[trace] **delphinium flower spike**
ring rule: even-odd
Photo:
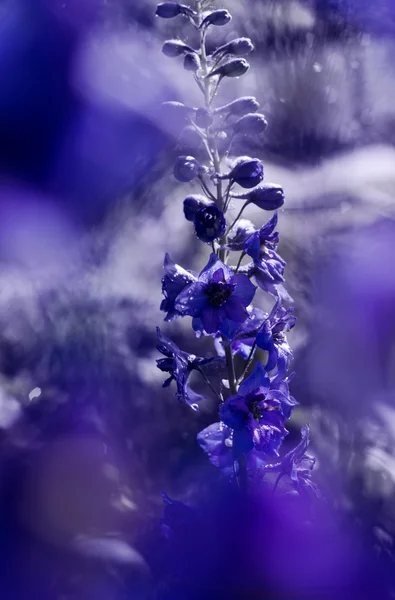
[[[195,0],[190,7],[173,1],[158,4],[156,15],[166,19],[182,16],[188,20],[198,38],[196,46],[177,39],[166,40],[161,50],[169,58],[183,57],[183,66],[192,76],[202,94],[202,104],[196,108],[172,101],[164,103],[164,108],[186,123],[179,144],[201,141],[199,152],[182,153],[175,161],[173,175],[180,182],[197,182],[201,188],[184,199],[183,209],[186,220],[191,222],[198,240],[209,245],[210,254],[206,265],[199,274],[177,265],[166,255],[162,289],[164,296],[161,306],[167,321],[190,316],[192,328],[197,336],[211,336],[218,357],[200,358],[181,350],[158,330],[158,348],[165,358],[158,360],[158,367],[170,375],[164,385],[176,382],[178,399],[196,410],[201,397],[190,388],[189,378],[193,370],[199,372],[218,400],[218,419],[198,434],[198,441],[212,463],[220,468],[226,476],[235,477],[240,487],[249,485],[250,473],[262,477],[271,472],[278,473],[278,481],[287,475],[298,492],[315,488],[311,481],[311,472],[314,462],[306,453],[309,437],[309,427],[302,428],[302,443],[281,458],[281,445],[287,433],[286,422],[297,404],[288,387],[292,377],[288,372],[293,355],[285,334],[296,324],[292,309],[283,303],[292,300],[284,286],[285,262],[278,253],[277,210],[284,204],[284,192],[280,184],[264,183],[264,165],[259,157],[230,156],[234,136],[263,136],[268,125],[265,115],[258,112],[259,104],[254,96],[239,97],[224,105],[216,106],[217,92],[223,78],[237,78],[247,74],[251,67],[245,57],[255,48],[249,38],[236,38],[207,52],[206,37],[231,22],[231,14],[224,8],[210,10],[208,0]],[[258,229],[242,215],[250,203],[265,211],[275,211],[272,217]],[[269,315],[253,304],[259,288],[273,299],[273,307]],[[225,367],[227,378],[216,388],[210,374]],[[232,202],[241,204],[235,218],[228,220],[228,212]],[[250,372],[258,350],[265,352],[266,362],[257,362]],[[228,264],[230,253],[239,253],[235,266]],[[247,264],[242,264],[244,258],[251,259]],[[207,155],[202,159],[202,147]]]

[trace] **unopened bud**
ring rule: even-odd
[[[234,125],[234,130],[236,133],[247,134],[258,134],[262,133],[267,129],[268,123],[264,115],[256,113],[248,113],[240,118]]]
[[[187,182],[191,181],[199,175],[200,170],[200,166],[198,162],[194,157],[190,156],[179,156],[176,160],[175,167],[174,165],[173,173],[176,179],[181,182]]]
[[[208,14],[203,20],[200,26],[200,28],[208,27],[210,25],[219,26],[223,26],[230,22],[232,18],[230,14],[227,10],[223,9],[218,9]]]
[[[185,54],[184,63],[184,69],[194,72],[198,71],[200,68],[200,60],[198,56],[195,52],[192,52]]]
[[[169,57],[176,57],[186,53],[187,52],[193,52],[193,49],[185,44],[179,40],[167,40],[163,45],[162,49],[162,53]]]
[[[242,58],[238,58],[236,59],[232,59],[210,72],[206,77],[211,77],[217,75],[221,77],[239,77],[245,74],[248,70],[250,66],[246,60]]]

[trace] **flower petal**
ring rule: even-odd
[[[269,391],[270,385],[270,380],[264,367],[261,363],[257,363],[251,375],[243,381],[239,388],[239,394],[245,397],[253,392],[259,388],[263,388],[264,391]]]
[[[241,299],[246,307],[250,305],[255,294],[256,288],[247,276],[242,274],[236,274],[233,279],[234,289],[232,295]]]
[[[189,284],[178,296],[175,301],[175,308],[183,315],[187,315],[198,318],[209,304],[209,299],[205,291],[205,285],[200,282]]]

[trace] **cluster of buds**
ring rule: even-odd
[[[176,381],[178,399],[197,411],[203,397],[190,387],[190,374],[197,371],[218,400],[218,419],[198,434],[198,441],[212,463],[241,486],[248,486],[251,478],[262,479],[269,471],[278,473],[277,481],[287,475],[297,491],[316,490],[310,478],[314,460],[305,453],[310,439],[308,424],[302,430],[302,442],[281,458],[280,448],[287,431],[285,425],[297,403],[290,393],[289,384],[292,377],[289,368],[293,355],[285,334],[296,324],[293,309],[284,304],[291,300],[284,286],[285,262],[278,253],[277,211],[284,203],[284,191],[280,185],[264,182],[264,166],[259,158],[247,156],[231,157],[232,142],[238,136],[261,136],[269,125],[255,97],[246,96],[217,107],[217,91],[223,78],[243,77],[251,68],[245,57],[253,51],[253,42],[245,37],[233,39],[208,53],[206,43],[207,35],[230,22],[232,17],[226,9],[209,10],[209,0],[195,0],[193,7],[171,1],[159,4],[156,11],[158,17],[168,19],[180,16],[188,21],[194,30],[198,41],[194,47],[178,39],[167,40],[163,45],[162,52],[169,58],[182,57],[184,69],[190,72],[202,94],[202,106],[194,107],[173,101],[164,103],[163,107],[185,123],[180,140],[194,140],[204,151],[204,161],[200,151],[178,156],[173,169],[174,176],[180,183],[196,181],[201,189],[185,198],[183,208],[186,220],[193,223],[196,236],[210,247],[210,256],[204,269],[198,274],[175,263],[166,254],[162,284],[163,300],[160,308],[166,313],[165,322],[190,315],[193,330],[198,337],[211,335],[217,356],[199,357],[184,352],[158,329],[158,350],[165,356],[157,361],[158,367],[169,374],[164,386]],[[272,217],[258,229],[242,215],[250,203],[266,211],[275,211]],[[259,288],[271,297],[273,306],[269,314],[252,304]],[[240,202],[237,216],[228,223],[227,214],[230,208]],[[222,383],[216,387],[211,376],[221,372]],[[254,361],[258,347],[266,358],[264,362]],[[244,361],[239,373],[237,368],[236,354]],[[238,256],[235,266],[228,263],[236,252]]]

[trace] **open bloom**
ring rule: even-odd
[[[284,281],[283,275],[286,262],[278,255],[276,251],[279,239],[278,232],[274,231],[276,227],[278,218],[276,212],[271,220],[254,233],[246,240],[244,248],[245,252],[253,258],[253,264],[251,270],[259,287],[268,293],[278,298],[279,297],[290,300],[289,296],[282,285]]]
[[[297,446],[290,451],[282,458],[281,462],[271,465],[266,469],[279,473],[279,477],[289,476],[294,487],[299,492],[306,492],[311,491],[316,497],[320,495],[318,488],[311,480],[312,471],[316,461],[314,457],[310,456],[306,453],[310,440],[310,426],[308,424],[301,428],[301,440]]]
[[[221,421],[234,430],[233,437],[233,454],[235,458],[254,449],[272,456],[278,456],[278,450],[287,432],[284,425],[285,420],[289,417],[295,402],[289,395],[287,387],[282,385],[279,379],[271,381],[263,365],[258,362],[253,372],[240,386],[237,394],[228,398],[220,408],[219,414]]]
[[[208,263],[199,275],[197,280],[186,287],[178,296],[175,303],[176,310],[183,315],[189,315],[200,320],[206,333],[213,334],[229,327],[229,322],[236,323],[241,323],[247,319],[248,315],[247,307],[252,301],[256,288],[250,281],[246,275],[236,274],[219,259],[215,254],[211,254]]]
[[[164,265],[165,274],[162,280],[162,293],[164,297],[160,306],[160,310],[167,313],[164,321],[171,321],[180,316],[180,314],[175,307],[175,301],[178,295],[189,285],[193,282],[197,281],[197,274],[191,271],[188,271],[172,261],[168,253],[165,254]]]
[[[197,403],[204,398],[191,388],[188,381],[193,370],[200,372],[205,376],[219,370],[223,369],[224,365],[224,361],[218,357],[203,358],[181,351],[175,343],[167,337],[162,335],[159,328],[157,328],[158,343],[157,348],[166,358],[157,360],[157,365],[160,370],[170,374],[163,384],[163,388],[169,386],[173,380],[177,383],[177,396],[180,402],[183,402],[189,405],[195,410],[197,410]]]
[[[293,353],[287,341],[285,333],[295,326],[296,319],[293,313],[293,308],[285,308],[279,300],[273,308],[269,316],[263,323],[256,337],[257,346],[268,352],[268,359],[265,370],[270,371],[277,365],[278,370],[285,373],[293,357]]]

